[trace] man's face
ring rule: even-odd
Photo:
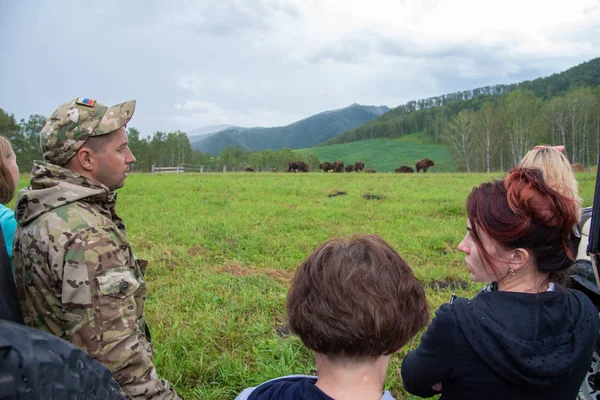
[[[128,146],[128,139],[125,127],[123,127],[118,130],[110,134],[111,138],[104,151],[100,153],[94,153],[97,161],[93,174],[94,179],[103,184],[113,191],[124,186],[124,182],[130,169],[129,165],[137,161]]]

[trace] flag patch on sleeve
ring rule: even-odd
[[[79,97],[76,101],[77,104],[88,106],[93,106],[96,101],[91,99]]]

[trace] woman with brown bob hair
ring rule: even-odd
[[[577,202],[571,197],[567,197],[550,188],[537,169],[515,168],[506,179],[481,184],[472,191],[467,200],[467,234],[457,248],[466,254],[466,266],[474,282],[493,282],[471,300],[458,298],[441,306],[417,348],[406,356],[401,367],[405,390],[422,397],[430,397],[441,392],[441,399],[574,399],[588,368],[600,325],[596,308],[583,293],[562,287],[549,281],[550,273],[567,269],[573,263],[576,238],[572,228],[577,222]]]
[[[294,375],[275,379],[245,390],[238,396],[236,400],[283,399],[308,399],[321,400],[342,399],[393,400],[391,393],[382,390],[391,355],[398,351],[428,322],[429,314],[424,289],[407,264],[393,248],[378,235],[362,235],[349,239],[332,239],[319,246],[299,267],[292,282],[287,299],[287,309],[290,328],[315,355],[318,376]]]

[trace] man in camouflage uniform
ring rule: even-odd
[[[115,212],[116,195],[115,190],[123,186],[130,164],[136,161],[128,146],[126,127],[134,112],[135,100],[109,107],[87,98],[79,98],[62,105],[51,115],[41,133],[40,140],[45,162],[35,162],[32,172],[31,185],[19,193],[16,209],[17,229],[14,242],[15,275],[25,323],[65,339],[80,347],[109,368],[122,389],[123,394],[134,399],[178,399],[177,394],[167,381],[159,379],[152,361],[153,350],[144,318],[144,305],[147,291],[144,274],[148,262],[136,258],[127,239],[124,223]]]

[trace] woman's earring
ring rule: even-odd
[[[515,270],[514,270],[511,268],[510,267],[509,272],[511,276],[515,276],[516,274]]]

